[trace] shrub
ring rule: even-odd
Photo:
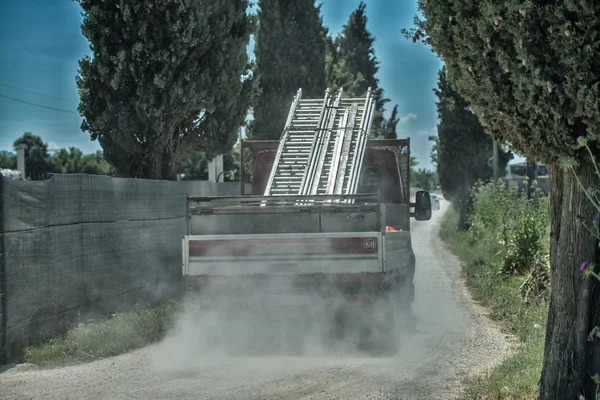
[[[473,207],[471,215],[471,234],[479,240],[483,240],[490,249],[495,251],[501,260],[501,272],[513,275],[521,275],[531,271],[533,266],[547,268],[547,257],[549,250],[549,202],[540,189],[533,182],[531,199],[527,199],[527,187],[520,191],[508,189],[503,182],[478,183],[472,191],[473,201]]]
[[[118,355],[144,346],[162,339],[168,327],[172,324],[174,316],[180,305],[176,301],[170,300],[162,303],[151,309],[137,307],[133,309],[96,322],[78,324],[64,336],[50,340],[48,343],[30,348],[25,357],[26,361],[40,365],[66,364],[91,361],[96,359]]]

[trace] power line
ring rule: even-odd
[[[8,99],[17,102],[37,107],[65,113],[78,114],[78,113],[73,111],[56,108],[38,104],[29,102],[19,99],[4,95],[5,94],[0,94],[0,97]]]
[[[70,100],[65,98],[43,94],[38,92],[30,91],[25,89],[19,88],[9,85],[2,83],[0,83],[0,87],[1,86],[15,90],[39,96],[57,100],[66,101],[72,101]]]

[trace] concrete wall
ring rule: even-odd
[[[138,302],[153,302],[178,294],[181,269],[181,239],[185,232],[185,195],[197,196],[239,195],[239,183],[220,183],[200,181],[175,182],[123,179],[78,174],[74,175],[56,175],[44,182],[28,182],[2,179],[0,202],[1,221],[0,260],[0,362],[5,361],[8,349],[15,345],[32,343],[66,330],[69,323],[78,312],[90,315],[126,308]]]

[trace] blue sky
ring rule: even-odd
[[[90,53],[87,40],[82,36],[80,28],[81,18],[79,4],[69,0],[1,0],[0,5],[0,149],[11,150],[13,141],[28,130],[40,136],[54,148],[75,146],[88,153],[101,148],[80,130],[81,118],[77,113],[78,95],[75,80],[79,59]],[[388,115],[394,104],[398,104],[401,120],[398,129],[399,137],[411,137],[412,150],[422,167],[430,168],[429,155],[431,144],[427,139],[436,130],[437,118],[433,89],[436,85],[438,71],[442,63],[429,49],[404,38],[400,31],[411,26],[416,10],[416,0],[367,0],[368,27],[376,39],[375,50],[380,63],[379,79],[386,96],[391,100],[388,107]],[[334,34],[339,33],[351,12],[358,6],[360,0],[321,0],[324,22]]]

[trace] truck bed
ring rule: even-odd
[[[240,287],[256,285],[269,280],[285,284],[278,287],[303,287],[327,291],[333,283],[347,295],[379,291],[383,288],[411,282],[414,272],[414,256],[408,231],[386,231],[386,205],[376,202],[334,203],[321,196],[313,203],[299,201],[297,196],[287,200],[261,197],[259,202],[249,199],[235,199],[242,204],[232,205],[222,204],[225,198],[214,198],[213,204],[200,201],[188,208],[188,234],[183,237],[183,275],[189,287]]]

